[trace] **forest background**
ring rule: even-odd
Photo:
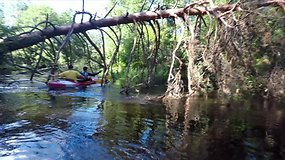
[[[0,34],[1,40],[0,44],[1,56],[0,64],[2,74],[16,74],[24,72],[30,75],[31,81],[38,76],[45,75],[51,65],[57,64],[63,71],[68,64],[73,64],[79,70],[86,65],[93,71],[102,70],[102,78],[110,77],[113,84],[122,87],[122,93],[129,94],[134,91],[138,92],[157,85],[164,86],[166,91],[164,97],[178,98],[195,95],[226,95],[239,97],[256,95],[261,97],[282,99],[285,94],[285,78],[284,74],[285,60],[285,2],[280,0],[272,1],[220,0],[202,1],[146,0],[111,0],[105,15],[100,15],[86,11],[82,0],[82,10],[78,12],[69,10],[58,14],[53,8],[43,5],[39,6],[33,5],[28,1],[18,0],[15,6],[17,11],[13,14],[15,21],[11,24],[7,25],[4,14],[4,3],[0,4]],[[56,30],[57,26],[65,26],[69,26],[69,34],[52,36],[51,38],[46,38],[41,42],[28,47],[19,45],[17,49],[7,49],[7,42],[12,41],[15,45],[18,37],[38,31],[42,32],[50,27]],[[94,22],[108,18],[113,21],[118,15],[126,18],[132,18],[133,13],[141,14],[145,11],[162,14],[166,13],[170,16],[166,18],[162,15],[148,20],[137,21],[133,18],[131,23],[127,22],[88,30],[74,31],[75,24],[84,24],[92,21]],[[180,14],[173,10],[182,8],[185,14]],[[190,14],[191,9],[197,10],[196,14]]]

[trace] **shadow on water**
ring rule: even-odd
[[[172,100],[163,104],[150,104],[144,102],[144,95],[125,97],[119,94],[119,89],[111,87],[102,87],[95,85],[82,89],[75,89],[56,91],[50,91],[41,84],[33,84],[19,85],[13,88],[0,88],[0,159],[111,159],[191,159],[216,160],[265,159],[275,160],[284,159],[285,149],[285,127],[284,104],[278,104],[254,99],[224,103],[216,99],[189,98],[182,100]]]

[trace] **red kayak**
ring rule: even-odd
[[[93,79],[88,81],[80,82],[75,82],[67,80],[63,80],[62,79],[54,81],[49,81],[47,84],[48,88],[51,89],[59,89],[74,88],[78,87],[81,88],[86,87],[86,86],[98,83],[101,83],[101,80],[99,79]]]

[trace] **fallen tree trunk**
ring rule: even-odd
[[[228,11],[235,11],[240,7],[236,4],[231,4],[214,7],[195,6],[195,4],[191,4],[183,8],[163,10],[157,11],[151,11],[143,12],[132,14],[127,14],[123,16],[114,17],[110,18],[105,18],[97,20],[91,20],[88,22],[82,23],[78,23],[74,24],[73,29],[74,29],[73,33],[77,33],[84,32],[88,30],[96,29],[104,27],[116,26],[117,25],[137,22],[155,20],[155,19],[168,18],[184,17],[186,15],[204,15],[208,13],[212,14],[216,14],[217,12],[224,13]],[[11,37],[6,37],[0,44],[0,56],[5,53],[28,47],[42,42],[47,38],[51,38],[56,36],[65,35],[68,33],[72,26],[70,25],[64,25],[66,26],[51,27],[44,29],[40,31],[35,31]],[[277,5],[284,4],[284,0],[272,0],[270,1],[265,1],[261,3],[256,3],[256,8],[271,5]]]
[[[96,20],[92,20],[88,22],[82,23],[78,23],[74,24],[73,29],[74,29],[73,33],[86,32],[84,31],[106,27],[113,26],[130,23],[143,21],[147,21],[164,18],[170,18],[183,17],[185,14],[190,15],[202,15],[207,13],[207,10],[210,14],[215,11],[219,11],[223,12],[237,8],[237,5],[226,5],[213,8],[208,8],[199,6],[195,7],[191,6],[187,6],[184,8],[174,9],[155,11],[151,11],[143,12],[132,14],[127,14],[123,16],[102,19]],[[9,37],[3,40],[0,44],[0,56],[4,53],[31,46],[43,41],[47,38],[49,38],[61,35],[66,35],[69,31],[71,29],[71,25],[67,25],[65,26],[51,27],[44,29],[41,31],[35,31],[17,36]]]

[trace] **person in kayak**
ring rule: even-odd
[[[83,69],[84,70],[79,73],[84,77],[85,82],[86,81],[91,80],[93,79],[88,76],[95,76],[102,72],[101,70],[97,72],[91,73],[90,73],[86,70],[88,70],[88,67],[86,66],[84,66]]]
[[[77,71],[73,69],[73,65],[69,64],[71,65],[68,65],[68,70],[63,72],[59,74],[58,75],[59,78],[61,78],[75,82],[78,82],[78,79],[85,79],[85,77],[83,76]]]

